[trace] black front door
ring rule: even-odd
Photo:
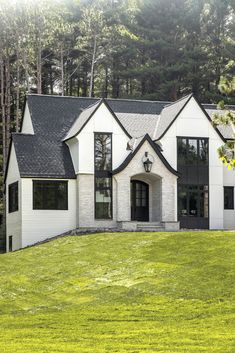
[[[149,185],[141,181],[134,180],[132,181],[131,182],[131,219],[137,221],[149,221]]]

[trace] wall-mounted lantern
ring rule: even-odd
[[[149,156],[148,152],[145,152],[145,156],[143,158],[143,163],[145,171],[145,172],[150,173],[152,168],[153,162],[154,161],[150,159],[152,159],[150,155]]]

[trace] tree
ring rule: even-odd
[[[232,130],[235,138],[235,112],[230,109],[229,105],[225,105],[224,99],[218,103],[218,107],[221,111],[218,113],[214,114],[213,121],[215,126],[221,125],[230,126]],[[227,166],[230,171],[231,168],[235,169],[235,140],[231,139],[218,149],[218,153],[221,161]],[[219,87],[220,91],[223,95],[230,96],[235,93],[235,76],[230,80],[224,77],[222,77],[220,81]]]

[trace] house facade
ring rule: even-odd
[[[126,230],[177,230],[181,228],[200,229],[235,229],[234,191],[235,183],[235,174],[224,167],[218,157],[217,150],[226,140],[235,138],[231,126],[214,128],[210,119],[215,110],[214,105],[201,105],[192,94],[172,103],[166,102],[50,96],[38,95],[29,95],[26,101],[21,132],[12,134],[12,140],[6,175],[6,197],[7,251],[16,250],[74,229],[105,229],[118,228]]]

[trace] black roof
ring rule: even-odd
[[[30,94],[27,98],[28,105],[32,121],[34,131],[34,135],[26,134],[12,134],[12,138],[14,143],[21,177],[27,177],[58,178],[76,178],[68,146],[63,140],[82,111],[100,101],[100,98],[70,97],[39,95]],[[123,127],[130,135],[134,131],[139,132],[140,136],[134,136],[137,138],[143,136],[153,128],[143,131],[143,122],[137,124],[135,114],[140,116],[145,113],[146,124],[158,123],[158,117],[165,106],[169,105],[170,102],[115,99],[106,99],[107,102],[113,112],[120,117],[120,123]],[[133,124],[128,120],[133,118]],[[209,109],[208,104],[205,109]]]

